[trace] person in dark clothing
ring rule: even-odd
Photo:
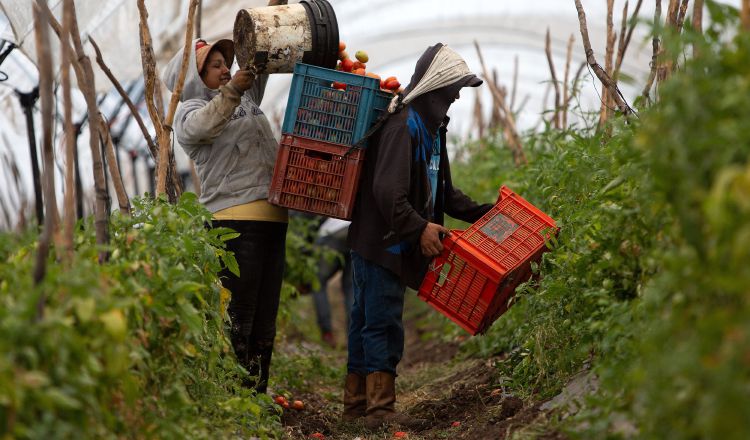
[[[468,222],[475,222],[491,208],[491,204],[477,204],[453,186],[446,146],[447,112],[463,87],[477,87],[483,82],[470,72],[464,60],[450,48],[439,43],[428,48],[419,59],[409,85],[403,94],[396,97],[389,108],[391,115],[373,136],[368,147],[348,239],[351,250],[354,285],[354,301],[350,318],[347,371],[344,394],[343,420],[352,421],[364,416],[366,427],[374,429],[386,423],[396,423],[408,428],[422,423],[395,411],[395,386],[396,368],[402,356],[404,343],[402,319],[405,287],[418,288],[427,270],[430,260],[442,251],[441,235],[450,233],[443,225],[444,214]]]

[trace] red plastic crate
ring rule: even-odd
[[[364,150],[356,148],[328,143],[291,135],[282,135],[269,193],[269,203],[297,210],[348,220],[351,216],[364,156]]]
[[[545,238],[555,234],[557,230],[554,220],[503,185],[496,205],[478,221],[464,231],[455,231],[443,240],[444,251],[431,262],[429,270],[420,287],[418,296],[473,335],[484,332],[494,321],[506,311],[517,286],[531,277],[531,262],[540,260],[542,254],[548,250],[545,244]]]

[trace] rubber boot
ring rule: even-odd
[[[395,389],[395,375],[385,372],[375,372],[369,374],[366,378],[367,408],[365,420],[365,427],[370,430],[375,430],[386,424],[396,424],[404,428],[412,430],[419,430],[426,424],[426,420],[411,417],[401,413],[396,412],[395,407],[396,396]]]
[[[347,422],[351,422],[363,417],[366,415],[367,404],[366,385],[366,377],[355,373],[348,373],[346,377],[344,391],[344,410],[342,416],[342,421]]]

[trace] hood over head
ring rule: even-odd
[[[482,80],[469,70],[468,66],[461,56],[450,48],[438,42],[436,45],[428,47],[426,51],[421,55],[416,64],[414,73],[409,84],[405,89],[403,103],[407,104],[411,102],[413,107],[421,116],[426,127],[430,132],[435,132],[443,121],[450,106],[454,101],[462,87],[476,87],[482,84]]]
[[[213,44],[206,44],[204,40],[200,39],[196,39],[192,41],[190,54],[188,60],[188,65],[180,101],[184,101],[197,98],[209,100],[213,98],[218,92],[207,87],[200,76],[198,66],[204,64],[209,52],[213,49],[221,51],[230,67],[234,59],[233,41],[229,40],[220,40]],[[170,91],[174,91],[179,77],[182,61],[183,51],[181,47],[172,58],[167,65],[163,73],[162,78],[164,83]]]

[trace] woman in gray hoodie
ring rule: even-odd
[[[241,276],[236,276],[227,270],[222,273],[222,283],[232,294],[228,310],[232,322],[231,341],[239,362],[251,375],[245,385],[265,393],[276,330],[276,322],[285,258],[285,240],[288,222],[286,209],[271,205],[267,200],[278,144],[267,119],[258,106],[263,96],[268,75],[255,75],[247,70],[239,70],[233,77],[229,71],[234,59],[233,41],[220,40],[213,44],[196,39],[191,46],[188,69],[174,125],[175,138],[195,164],[200,183],[200,200],[213,214],[212,227],[228,227],[240,233],[238,237],[227,242],[227,249],[235,253]],[[180,72],[182,55],[180,50],[169,63],[164,73],[164,82],[170,90],[174,89]]]

